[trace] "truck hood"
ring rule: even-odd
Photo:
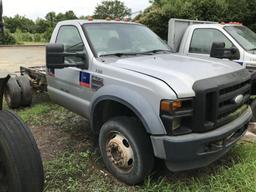
[[[174,54],[159,54],[157,55],[148,56],[130,57],[122,58],[111,62],[111,65],[128,70],[139,73],[159,79],[163,81],[171,87],[175,92],[179,98],[191,97],[195,96],[193,85],[196,81],[209,78],[214,77],[233,72],[243,69],[241,66],[233,62],[218,59],[210,58],[206,58],[190,57],[182,55]]]

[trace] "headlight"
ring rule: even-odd
[[[192,122],[193,108],[193,100],[194,99],[190,98],[189,99],[173,100],[162,100],[160,106],[160,116],[168,134],[171,135],[178,135],[190,133],[191,131],[190,127]]]

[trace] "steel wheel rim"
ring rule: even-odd
[[[107,156],[109,160],[114,166],[120,170],[125,172],[129,172],[134,166],[134,153],[129,141],[124,135],[118,132],[112,132],[111,134],[110,132],[108,139],[106,143],[106,148]]]

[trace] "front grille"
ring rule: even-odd
[[[242,70],[237,72],[198,81],[194,84],[193,88],[196,94],[194,106],[193,127],[193,132],[203,132],[218,128],[219,127],[232,121],[238,117],[247,109],[249,101],[251,88],[251,78],[250,73],[246,70]],[[235,102],[235,98],[241,94],[244,98],[238,103]]]

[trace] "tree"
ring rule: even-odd
[[[35,29],[36,33],[43,33],[50,27],[50,23],[48,22],[47,21],[47,20],[39,18],[35,21]]]
[[[16,15],[13,17],[4,17],[4,24],[6,28],[10,30],[11,34],[12,33],[16,32],[17,29],[21,30],[23,32],[28,32],[33,33],[35,29],[35,25],[33,21],[25,17],[25,16]]]
[[[48,23],[49,21],[50,27],[54,28],[53,27],[56,25],[57,21],[57,17],[55,12],[50,12],[46,14],[45,18],[47,21]]]
[[[110,1],[103,1],[100,5],[99,3],[95,9],[94,13],[94,17],[97,19],[104,19],[108,17],[110,17],[113,19],[118,17],[121,18],[128,16],[131,16],[131,9],[127,8],[124,3],[118,0],[112,0]]]
[[[6,31],[5,29],[4,34],[0,35],[0,45],[5,45],[16,44],[16,40],[15,39],[10,33],[7,29]]]
[[[170,18],[177,18],[197,20],[206,20],[219,22],[223,21],[227,22],[232,21],[238,21],[243,23],[243,24],[256,31],[256,26],[255,22],[256,16],[256,12],[254,8],[256,3],[256,0],[239,0],[241,1],[233,0],[151,0],[152,5],[148,8],[141,14],[134,19],[139,22],[148,26],[160,36],[164,39],[167,39],[168,27],[168,22]]]

